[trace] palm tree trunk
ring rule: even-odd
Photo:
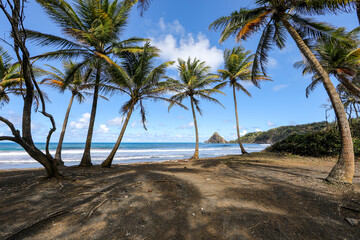
[[[196,143],[194,155],[189,159],[199,159],[199,145],[198,130],[196,116],[194,106],[193,100],[191,97],[191,104],[193,116],[194,122],[195,131],[196,139]]]
[[[73,102],[74,98],[76,94],[73,93],[70,100],[65,116],[63,124],[62,129],[57,147],[57,149],[55,155],[55,160],[56,160],[58,165],[64,165],[64,162],[62,161],[61,154],[63,142],[67,125],[70,112]]]
[[[246,154],[248,153],[243,146],[240,139],[240,132],[239,127],[238,114],[237,105],[236,94],[235,85],[233,85],[233,93],[235,109],[236,123],[237,131],[238,141],[242,154]]]
[[[133,112],[134,104],[132,104],[121,130],[121,131],[117,140],[114,147],[113,148],[106,160],[102,162],[101,166],[104,167],[110,168],[114,157],[120,145],[126,129],[129,121]]]
[[[93,97],[93,101],[90,119],[89,125],[86,142],[85,146],[84,153],[79,166],[82,166],[87,167],[92,166],[91,159],[91,152],[90,154],[92,139],[94,126],[97,108],[98,97],[99,93],[99,85],[100,81],[101,67],[98,67],[97,70],[95,82],[94,92]]]
[[[296,30],[287,20],[283,15],[281,20],[284,25],[289,33],[296,43],[301,52],[309,61],[313,65],[320,76],[321,76],[323,84],[325,88],[333,106],[338,122],[340,134],[342,142],[341,150],[339,156],[338,161],[329,174],[327,178],[328,182],[339,183],[352,183],[355,168],[354,163],[354,156],[353,145],[349,123],[347,119],[345,110],[340,98],[327,73],[323,68],[319,62],[306,44]]]

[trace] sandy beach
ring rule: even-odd
[[[110,169],[106,169],[95,166],[91,168],[70,167],[62,170],[68,179],[62,180],[43,180],[44,173],[43,169],[11,170],[0,170],[0,239],[7,239],[360,239],[359,226],[351,226],[346,219],[360,219],[360,177],[358,161],[353,186],[335,186],[328,184],[323,180],[327,175],[336,159],[332,158],[322,159],[298,157],[264,153],[254,153],[245,156],[231,156],[212,158],[189,162],[180,160],[157,163],[142,163],[117,165]]]

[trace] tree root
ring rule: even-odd
[[[57,217],[66,213],[70,212],[70,209],[65,209],[67,210],[61,210],[54,213],[52,213],[48,215],[47,216],[42,218],[36,222],[29,225],[21,229],[15,233],[6,238],[5,239],[5,240],[16,239],[16,236],[27,230],[32,227],[39,224],[49,220],[49,219]]]

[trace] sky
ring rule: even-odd
[[[220,4],[215,0],[184,0],[180,1],[154,0],[142,17],[136,7],[132,10],[127,27],[121,39],[126,39],[134,36],[152,39],[151,43],[161,50],[159,62],[195,57],[206,62],[214,73],[223,67],[223,51],[240,45],[253,52],[257,46],[259,34],[244,42],[238,43],[232,38],[221,44],[218,43],[220,32],[208,31],[208,26],[216,19],[242,7],[251,7],[254,0],[222,0]],[[320,86],[306,99],[305,90],[309,83],[311,76],[302,76],[301,71],[294,68],[292,64],[303,59],[292,39],[288,36],[286,49],[281,50],[274,48],[269,54],[268,75],[274,81],[262,82],[261,89],[246,83],[246,87],[253,97],[249,97],[241,92],[237,92],[239,121],[242,136],[250,132],[263,131],[280,126],[310,123],[325,120],[325,111],[321,106],[329,102],[324,88]],[[191,112],[175,107],[168,113],[168,105],[163,102],[145,102],[148,113],[147,131],[142,127],[139,109],[134,112],[124,136],[124,142],[195,142],[194,126]],[[226,96],[218,95],[214,96],[226,107],[203,101],[199,104],[203,110],[203,116],[197,115],[200,141],[205,141],[216,131],[227,140],[236,139],[236,132],[233,97],[231,89],[223,89]],[[121,105],[127,100],[126,96],[119,95],[109,96],[109,101],[99,99],[93,142],[115,142],[118,136],[122,125],[122,117],[119,112]],[[74,101],[64,142],[84,142],[86,137],[92,102],[91,96],[82,105]],[[51,20],[34,0],[29,0],[25,10],[25,28],[61,36],[60,29]],[[56,121],[57,131],[53,134],[52,143],[58,140],[67,106],[70,99],[70,93],[61,94],[52,89],[42,87],[51,101],[47,106],[47,111],[53,115]],[[13,122],[17,128],[21,129],[22,99],[13,96],[10,103],[0,109],[0,114]],[[324,21],[338,27],[344,26],[349,30],[359,26],[354,13],[314,17],[320,21]],[[45,142],[47,133],[50,127],[48,120],[39,113],[33,113],[33,137],[36,142]],[[29,44],[30,54],[34,56],[54,49]],[[8,40],[9,26],[4,24],[5,18],[1,12],[0,18],[1,24],[0,37]],[[176,64],[166,72],[170,77],[177,78]],[[4,124],[0,124],[0,135],[8,135],[9,131]],[[61,68],[61,62],[50,62],[53,66]],[[330,114],[330,120],[334,120],[334,114]],[[189,106],[189,101],[184,101],[185,105]],[[6,49],[6,43],[0,43]],[[40,62],[41,65],[49,62]],[[334,84],[339,84],[334,80]]]

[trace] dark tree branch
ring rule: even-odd
[[[20,133],[15,127],[9,120],[5,118],[0,116],[0,121],[6,124],[10,129],[14,137],[19,138],[21,138]]]

